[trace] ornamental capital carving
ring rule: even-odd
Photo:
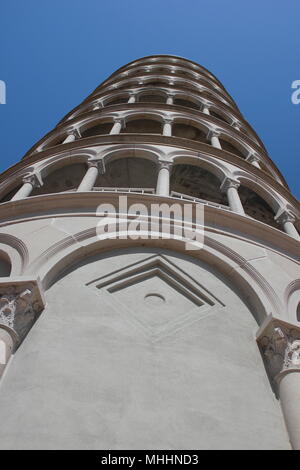
[[[159,160],[158,163],[158,168],[159,170],[164,169],[166,169],[170,171],[173,164],[173,162],[172,161],[164,160]]]
[[[88,160],[88,166],[89,168],[93,167],[97,168],[100,174],[104,174],[105,172],[105,164],[103,159],[102,158],[100,159],[92,159]]]
[[[0,328],[3,328],[9,331],[14,339],[16,344],[20,344],[27,334],[38,317],[45,305],[39,281],[30,279],[20,278],[15,278],[4,281],[0,281]]]
[[[220,137],[221,134],[220,131],[214,130],[216,129],[212,129],[210,130],[209,131],[207,137],[209,139],[211,139],[213,137]]]
[[[290,372],[300,372],[300,326],[281,320],[270,315],[266,320],[260,329],[257,336],[257,341],[265,361],[267,368],[272,379],[275,383],[279,383],[283,375]]]
[[[164,124],[173,124],[174,120],[174,118],[169,117],[165,117],[167,118],[164,118]]]
[[[232,178],[228,177],[226,177],[223,181],[220,187],[221,192],[222,192],[226,193],[229,188],[233,188],[238,189],[240,185],[240,182]]]
[[[296,221],[296,217],[295,216],[291,211],[287,210],[283,210],[279,215],[275,217],[276,222],[281,225],[287,222],[289,222],[293,223]]]
[[[252,153],[251,153],[247,156],[246,161],[248,161],[250,163],[255,163],[255,162],[259,163],[260,161],[259,157],[256,155]]]
[[[28,183],[32,185],[34,189],[41,186],[41,182],[39,181],[38,176],[34,173],[26,175],[22,178],[23,183]]]
[[[73,135],[75,138],[76,139],[81,137],[81,134],[79,128],[72,128],[67,130],[67,135]]]
[[[93,109],[94,110],[95,110],[99,109],[103,107],[103,103],[100,101],[98,101],[94,104]]]
[[[114,124],[118,123],[119,125],[120,123],[123,128],[124,124],[124,118],[116,117],[114,119]]]

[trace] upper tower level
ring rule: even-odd
[[[288,189],[283,177],[268,155],[263,143],[249,124],[243,117],[234,101],[216,77],[203,67],[184,58],[166,55],[155,55],[136,60],[120,68],[92,92],[86,99],[59,122],[57,126],[28,151],[22,160],[0,176],[0,196],[2,204],[28,197],[46,196],[53,193],[78,192],[113,192],[138,193],[198,202],[208,205],[218,211],[230,211],[282,231],[298,240],[299,214],[299,205]]]

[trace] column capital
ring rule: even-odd
[[[202,109],[206,108],[210,108],[211,107],[211,103],[210,102],[202,101],[201,103],[201,107]]]
[[[19,345],[23,340],[45,306],[45,303],[40,283],[37,279],[26,278],[20,277],[21,278],[9,279],[7,277],[5,281],[0,281],[0,328],[8,330],[14,340],[15,345]]]
[[[225,177],[225,178],[222,183],[220,187],[221,192],[225,192],[226,193],[229,188],[233,188],[238,189],[240,185],[240,183],[239,181],[229,177]]]
[[[27,183],[31,184],[33,188],[37,188],[41,186],[41,183],[37,175],[38,174],[33,173],[32,174],[28,174],[23,177],[22,180],[22,181],[24,184]]]
[[[76,138],[75,139],[82,137],[81,136],[79,128],[71,128],[66,131],[67,133],[67,135],[72,135]]]
[[[116,117],[114,117],[113,119],[114,124],[119,123],[117,124],[121,124],[122,128],[124,125],[124,120],[125,122],[124,118]]]
[[[213,137],[220,137],[221,134],[220,131],[213,129],[212,129],[208,131],[207,138],[210,139]]]
[[[300,325],[293,324],[274,317],[270,314],[257,332],[257,342],[265,361],[267,370],[275,384],[278,384],[283,376],[284,375],[290,372],[300,372]]]
[[[164,123],[165,124],[173,124],[174,120],[174,118],[170,117],[165,117],[164,119],[163,117]]]
[[[238,121],[235,119],[233,119],[231,123],[231,126],[238,130],[242,127],[241,126],[239,122],[240,121]]]
[[[88,163],[88,168],[94,167],[97,168],[100,174],[104,174],[105,172],[105,166],[104,161],[101,157],[101,159],[92,159],[88,160],[87,165]]]
[[[256,154],[252,153],[248,153],[250,154],[246,157],[246,161],[250,162],[248,163],[252,163],[256,162],[259,163],[260,161],[260,159]]]
[[[173,161],[165,160],[158,160],[158,166],[159,170],[163,169],[167,169],[170,170],[173,165]]]
[[[279,215],[275,216],[275,219],[278,224],[283,224],[287,222],[295,223],[296,219],[295,215],[290,211],[288,210],[284,210],[280,212]]]
[[[99,109],[103,107],[103,102],[99,100],[99,101],[96,102],[93,106],[93,110],[95,110]]]

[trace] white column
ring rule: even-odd
[[[10,201],[14,201],[24,199],[28,197],[32,192],[34,188],[38,185],[38,181],[35,175],[29,175],[31,176],[24,177],[23,180],[23,184],[22,186],[13,197]]]
[[[9,332],[0,325],[0,379],[2,375],[4,371],[4,370],[8,363],[14,348],[14,342]]]
[[[85,192],[92,191],[93,188],[99,174],[99,165],[98,161],[94,161],[96,162],[90,162],[88,163],[89,167],[79,186],[77,190],[77,192]]]
[[[270,316],[265,321],[257,333],[257,341],[261,351],[265,359],[265,363],[271,379],[273,387],[280,399],[283,414],[293,450],[300,450],[300,330],[299,326]]]
[[[172,136],[172,124],[173,120],[171,119],[166,119],[164,120],[163,131],[163,135],[166,136]]]
[[[120,119],[115,119],[114,124],[110,132],[111,135],[119,134],[121,132],[122,126],[122,120]]]
[[[81,137],[80,130],[78,129],[75,129],[68,131],[68,135],[64,141],[63,140],[63,144],[71,142],[76,140],[76,139]]]
[[[202,110],[203,113],[209,115],[210,115],[209,107],[205,104],[204,103]]]
[[[283,211],[279,216],[275,217],[276,222],[280,224],[281,224],[285,232],[286,233],[297,240],[300,240],[300,238],[299,234],[294,225],[296,219],[294,215],[291,212],[287,211]]]
[[[251,154],[246,158],[246,162],[247,161],[253,165],[254,166],[260,169],[261,168],[259,163],[259,159],[256,155],[252,154]]]
[[[210,135],[211,145],[216,148],[221,149],[222,149],[218,136],[220,135],[216,132],[211,132]]]
[[[222,192],[226,192],[228,201],[230,208],[232,211],[242,215],[246,215],[245,214],[238,192],[238,188],[241,184],[239,182],[230,178],[225,178],[220,188]]]
[[[170,171],[172,166],[172,162],[162,161],[160,161],[159,164],[158,176],[157,181],[156,194],[158,195],[165,196],[169,196],[170,180]]]
[[[131,94],[128,101],[128,104],[133,103],[137,102],[136,101],[136,96],[135,94]]]
[[[175,104],[174,103],[174,96],[172,95],[168,95],[167,97],[166,104],[171,105]]]

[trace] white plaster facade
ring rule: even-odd
[[[0,422],[0,449],[300,449],[300,334],[299,205],[253,129],[243,118],[234,102],[218,80],[204,68],[183,58],[162,55],[140,59],[118,70],[28,152],[22,160],[0,176]],[[172,238],[122,239],[96,235],[98,205],[105,203],[118,207],[119,195],[126,195],[128,204],[203,204],[205,227],[203,249],[186,251],[184,235]],[[175,227],[179,223],[175,218],[169,222]]]

